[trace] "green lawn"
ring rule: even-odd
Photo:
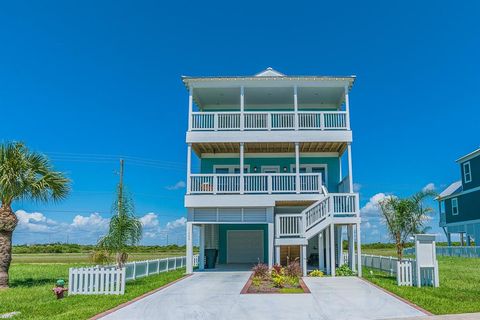
[[[372,282],[406,299],[435,314],[446,314],[459,313],[480,312],[480,259],[449,257],[437,257],[439,262],[440,288],[422,287],[423,288],[412,287],[399,287],[396,283],[396,279],[381,271],[364,268],[363,277]],[[385,249],[369,249],[364,253],[381,255],[394,256],[394,252],[389,252]]]
[[[119,296],[111,295],[105,296],[101,295],[89,296],[83,295],[67,296],[62,300],[57,300],[52,292],[55,281],[60,278],[68,279],[68,268],[74,266],[82,266],[89,265],[87,254],[23,254],[14,256],[14,261],[10,269],[10,289],[0,290],[0,314],[19,310],[21,314],[12,319],[86,319],[111,308],[177,279],[184,275],[186,269],[182,269],[127,282],[125,295]],[[136,260],[153,259],[171,256],[180,256],[179,252],[170,252],[161,254],[156,253],[142,254],[132,254],[131,258]],[[23,261],[29,263],[19,263]]]

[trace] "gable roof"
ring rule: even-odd
[[[268,67],[268,68],[256,74],[255,73],[255,77],[282,77],[286,76],[286,75],[277,71],[270,67]]]
[[[480,148],[456,160],[457,163],[466,161],[476,157],[480,155]]]
[[[457,193],[461,192],[463,189],[461,180],[460,180],[453,183],[440,193],[436,199],[439,200],[454,194]]]

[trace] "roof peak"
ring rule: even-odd
[[[267,67],[266,69],[254,75],[256,77],[285,77],[286,75],[276,70],[271,67]]]

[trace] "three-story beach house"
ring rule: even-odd
[[[440,219],[440,225],[445,231],[449,245],[451,245],[451,234],[460,234],[461,242],[463,246],[465,238],[467,245],[471,245],[471,238],[475,240],[477,247],[480,240],[480,149],[478,149],[456,160],[459,165],[460,169],[461,180],[454,182],[443,191],[440,194],[437,198],[439,203]]]
[[[239,266],[262,262],[269,265],[284,264],[299,259],[305,275],[309,268],[323,270],[334,277],[335,268],[346,262],[361,275],[361,263],[353,259],[360,250],[360,231],[359,198],[353,187],[349,92],[355,80],[355,76],[288,76],[269,68],[253,76],[182,77],[189,93],[188,130],[186,136],[188,148],[185,205],[188,211],[187,227],[187,274],[193,271],[193,228],[199,228],[199,270],[204,269],[204,249],[218,249],[217,264]],[[343,261],[342,245],[344,240],[348,240],[349,261]]]

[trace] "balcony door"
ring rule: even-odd
[[[327,166],[323,164],[308,164],[304,165],[300,165],[300,169],[299,172],[302,173],[321,173],[322,185],[326,186],[327,180]],[[295,173],[296,169],[294,164],[291,167],[291,173]]]

